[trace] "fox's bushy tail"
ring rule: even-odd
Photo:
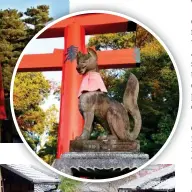
[[[135,75],[131,73],[129,76],[126,87],[123,98],[123,103],[128,113],[129,114],[133,117],[134,121],[134,126],[132,130],[132,132],[130,127],[127,128],[128,133],[127,133],[130,140],[135,140],[138,136],[140,132],[141,128],[142,121],[141,118],[140,112],[138,106],[137,101],[139,90],[139,84],[138,80]]]

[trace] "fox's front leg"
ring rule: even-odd
[[[94,118],[94,112],[83,112],[84,122],[85,120],[84,125],[83,132],[80,137],[77,137],[77,139],[88,140],[90,139],[90,137],[92,130],[92,126]]]

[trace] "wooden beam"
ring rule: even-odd
[[[99,14],[85,14],[72,17],[69,18],[61,21],[57,23],[50,27],[39,36],[38,38],[48,38],[63,37],[64,33],[64,28],[72,23],[76,22],[80,25],[84,27],[86,36],[87,35],[99,34],[112,33],[122,32],[131,31],[136,31],[136,23],[133,22],[121,17],[109,14],[101,14],[97,13]]]
[[[139,66],[140,62],[140,50],[137,48],[131,48],[127,49],[115,50],[101,51],[97,51],[98,59],[98,63],[99,69],[109,69],[126,68],[131,68]]]
[[[29,72],[36,71],[58,71],[62,70],[62,67],[64,59],[64,50],[60,49],[55,49],[53,53],[43,54],[36,54],[24,55],[21,61],[19,66],[18,71],[22,72],[26,72],[31,71]],[[128,48],[130,49],[113,50],[101,51],[97,51],[98,59],[98,63],[99,69],[105,69],[126,68],[130,68],[138,66],[140,62],[140,52],[138,48]]]
[[[53,53],[39,54],[32,54],[24,55],[19,65],[18,70],[19,71],[24,72],[47,71],[60,71],[62,70],[62,66],[64,59],[64,50],[62,49],[55,49]]]

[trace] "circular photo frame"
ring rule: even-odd
[[[168,48],[154,32],[138,21],[125,15],[109,11],[92,10],[70,14],[54,21],[37,33],[28,44],[20,56],[14,70],[11,85],[11,109],[15,125],[22,140],[30,152],[44,165],[57,173],[66,177],[80,181],[93,182],[103,182],[117,180],[134,174],[148,165],[160,155],[171,139],[175,131],[179,119],[182,103],[182,91],[180,77],[176,64]]]

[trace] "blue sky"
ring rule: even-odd
[[[58,18],[65,15],[69,13],[69,0],[1,0],[0,7],[0,9],[4,9],[11,8],[17,9],[24,12],[27,8],[33,7],[39,5],[45,4],[50,6],[50,16],[54,17],[54,19]]]

